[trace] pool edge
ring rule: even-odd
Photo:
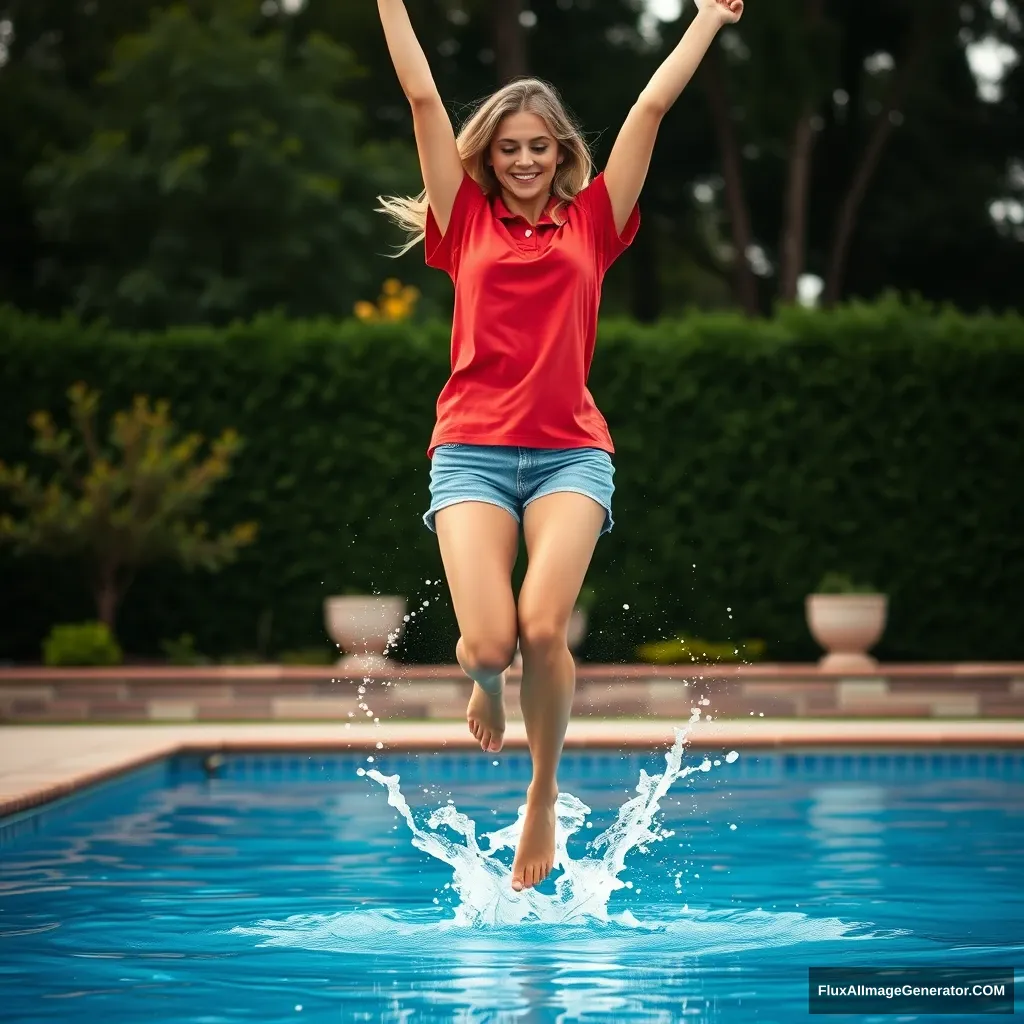
[[[342,731],[340,722],[305,725],[287,724],[76,727],[48,726],[0,727],[0,734],[35,734],[41,742],[32,748],[34,756],[51,744],[54,755],[42,771],[7,755],[0,779],[0,818],[39,807],[158,760],[182,754],[251,751],[353,751],[385,749],[391,752],[453,751],[472,750],[478,747],[462,722],[416,722]],[[707,747],[751,747],[1018,746],[1024,745],[1024,720],[988,719],[896,720],[726,719],[687,724],[692,744]],[[565,741],[566,749],[617,749],[672,742],[678,724],[664,720],[575,719]],[[527,749],[522,721],[511,721],[506,738],[506,750]]]

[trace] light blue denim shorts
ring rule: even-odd
[[[435,514],[445,507],[465,501],[478,501],[493,504],[505,509],[521,524],[526,506],[535,499],[554,493],[568,491],[586,495],[602,506],[606,513],[601,535],[610,532],[614,524],[611,507],[614,484],[614,466],[609,453],[596,448],[543,449],[538,448],[465,444],[440,444],[433,453],[430,477],[430,507],[423,517],[424,524],[435,533]]]

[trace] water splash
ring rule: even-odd
[[[768,949],[898,937],[904,933],[831,917],[815,918],[801,912],[691,908],[674,902],[645,904],[643,922],[627,910],[617,915],[607,913],[611,893],[630,884],[620,880],[628,853],[674,834],[653,824],[661,802],[675,781],[720,764],[705,757],[698,765],[682,765],[687,730],[678,728],[662,774],[649,775],[642,769],[635,796],[620,807],[614,822],[586,846],[586,854],[576,861],[568,854],[568,842],[585,824],[591,809],[570,793],[561,794],[556,804],[556,865],[562,869],[553,896],[530,889],[517,893],[511,889],[511,873],[496,854],[515,847],[522,831],[525,807],[511,826],[481,835],[488,845],[482,849],[474,821],[450,803],[433,811],[423,827],[417,823],[400,788],[400,777],[360,768],[358,773],[386,787],[389,803],[404,817],[416,848],[451,866],[455,877],[449,887],[462,899],[451,918],[440,906],[392,909],[356,908],[333,914],[299,915],[232,928],[231,933],[260,938],[260,945],[411,958],[418,962],[437,957],[451,970],[466,962],[479,973],[482,954],[492,955],[503,968],[512,952],[527,954],[542,946],[552,965],[578,966],[579,957],[596,958],[605,977],[612,968],[604,961],[648,965],[652,956],[694,957]],[[731,764],[740,756],[733,750],[722,759]]]
[[[587,844],[585,857],[573,860],[568,851],[568,840],[584,826],[591,809],[571,793],[561,793],[556,802],[556,843],[555,866],[562,869],[552,896],[530,888],[517,894],[511,888],[511,871],[495,856],[503,849],[515,849],[524,826],[525,806],[520,807],[517,820],[507,827],[483,835],[488,848],[480,848],[475,822],[450,803],[433,811],[422,828],[416,821],[400,788],[399,775],[386,776],[375,769],[358,771],[388,789],[388,803],[402,815],[412,833],[412,845],[449,865],[455,872],[451,887],[461,901],[455,908],[454,924],[465,926],[501,926],[533,921],[549,924],[570,924],[588,921],[609,922],[608,903],[613,892],[628,885],[619,878],[629,851],[669,837],[672,833],[651,825],[663,799],[675,780],[712,769],[712,761],[705,757],[699,764],[683,766],[683,753],[687,740],[687,729],[677,729],[675,742],[666,755],[666,771],[650,776],[642,769],[635,796],[620,807],[614,823]],[[626,910],[620,922],[631,925],[639,924]],[[446,828],[462,838],[462,842],[449,838],[442,830]],[[734,751],[726,759],[731,762],[738,756]]]
[[[280,920],[267,919],[230,929],[230,933],[260,939],[259,945],[375,956],[407,957],[420,961],[438,960],[450,968],[465,961],[481,967],[481,956],[494,956],[504,970],[511,954],[528,954],[543,949],[553,968],[559,963],[579,963],[581,957],[597,963],[613,962],[649,965],[652,957],[669,955],[676,964],[681,959],[844,943],[894,939],[910,933],[831,917],[814,918],[802,912],[786,911],[685,908],[666,905],[645,906],[645,921],[639,922],[627,913],[606,921],[578,917],[569,924],[549,924],[536,920],[487,928],[465,928],[450,918],[442,918],[440,908],[357,909],[328,914],[299,914]]]

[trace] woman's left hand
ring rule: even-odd
[[[739,21],[743,13],[744,7],[744,0],[694,0],[699,10],[707,10],[715,15],[721,24],[734,24]]]

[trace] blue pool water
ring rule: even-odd
[[[745,752],[732,764],[718,751],[686,751],[686,763],[712,757],[721,763],[677,782],[662,801],[658,824],[672,835],[630,852],[604,921],[453,929],[456,903],[450,867],[412,846],[410,831],[377,782],[356,772],[369,767],[365,755],[228,755],[211,776],[200,756],[163,761],[46,809],[0,822],[0,1020],[21,1022],[102,1020],[104,1024],[249,1021],[712,1022],[807,1020],[808,966],[1017,966],[1024,962],[1024,751]],[[385,776],[395,774],[418,822],[449,802],[476,821],[478,835],[514,822],[530,767],[526,755],[378,755],[372,765]],[[642,754],[568,753],[560,785],[588,805],[590,825],[570,840],[570,855],[610,824],[642,773],[664,772],[664,751]],[[975,1017],[906,1016],[861,1020],[971,1020]]]

